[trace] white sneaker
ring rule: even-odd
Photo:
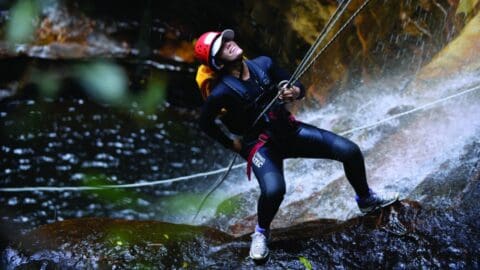
[[[258,232],[254,232],[251,236],[252,240],[249,256],[254,260],[260,260],[264,259],[268,256],[269,252],[267,244],[267,237],[262,233]]]

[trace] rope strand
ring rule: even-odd
[[[294,76],[289,80],[290,84],[292,84],[296,83],[301,76],[305,73],[318,58],[332,43],[339,35],[348,25],[360,12],[370,1],[371,0],[367,0],[352,14],[336,33],[332,38],[315,56],[302,70],[297,73],[299,74],[294,77]]]
[[[334,24],[339,18],[343,13],[351,0],[347,0],[349,1],[342,2],[326,25],[308,51],[305,55],[301,62],[288,81],[287,86],[289,86],[297,82],[298,80],[311,65],[315,62],[319,55],[325,51],[345,28],[359,13],[368,3],[371,0],[366,0],[362,5],[342,26],[336,33],[332,39],[322,48],[320,52],[315,55],[313,61],[310,60],[313,54],[318,47],[321,42],[326,36]],[[280,96],[282,93],[282,89],[279,90],[276,95],[267,105],[261,112],[257,117],[253,123],[253,127],[257,123],[266,112],[270,109]]]
[[[292,83],[291,79],[296,77],[303,69],[305,65],[311,57],[320,44],[325,38],[332,27],[338,20],[345,10],[348,5],[352,0],[347,0],[349,1],[342,2],[337,8],[334,13],[327,22],[322,30],[319,34],[314,42],[309,49],[305,54],[303,58],[291,76],[290,80],[288,81],[288,85],[291,85]]]
[[[192,220],[192,222],[194,222],[203,207],[204,204],[210,195],[221,185],[228,175],[228,174],[232,168],[233,165],[238,155],[239,154],[235,153],[228,167],[226,168],[228,168],[224,174],[219,178],[218,178],[216,182],[209,191],[202,199],[197,211]]]

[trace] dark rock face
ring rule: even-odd
[[[272,231],[271,252],[269,260],[263,264],[266,269],[275,268],[304,269],[306,263],[317,269],[346,268],[352,269],[379,268],[393,269],[433,268],[442,269],[446,268],[477,269],[480,265],[478,254],[480,250],[480,213],[477,208],[480,197],[480,167],[478,163],[473,167],[458,168],[462,177],[453,173],[446,178],[460,185],[460,189],[452,189],[450,193],[442,192],[442,187],[430,183],[437,200],[445,200],[447,204],[429,204],[427,199],[424,207],[416,201],[404,200],[374,213],[342,222],[337,220],[316,220]],[[12,239],[9,246],[2,254],[3,267],[7,269],[26,269],[42,267],[53,268],[107,268],[138,269],[145,268],[160,269],[169,268],[248,269],[256,265],[247,258],[250,238],[248,234],[235,238],[215,229],[150,221],[131,221],[101,218],[87,218],[70,220],[42,226],[23,236]],[[423,195],[428,184],[424,183],[413,193],[425,199]],[[465,159],[477,154],[474,146]]]
[[[171,2],[139,1],[135,6],[129,1],[91,1],[61,0],[55,9],[47,9],[40,15],[33,39],[30,43],[16,47],[14,51],[7,51],[4,45],[0,43],[0,58],[24,55],[36,58],[61,59],[72,59],[100,57],[153,59],[157,61],[169,60],[194,64],[192,41],[205,31],[232,28],[237,32],[237,38],[241,46],[245,48],[249,58],[261,54],[270,55],[290,71],[294,69],[338,5],[337,1],[317,0],[287,2],[283,1],[194,1],[186,0]],[[323,102],[327,92],[353,81],[371,80],[390,71],[392,67],[402,66],[413,72],[432,58],[435,53],[459,33],[465,24],[477,12],[478,8],[458,6],[457,1],[372,1],[356,19],[352,21],[339,38],[313,65],[314,72],[308,72],[302,79],[309,89],[310,101]],[[360,5],[363,1],[352,1],[351,5],[332,31],[335,32]]]
[[[453,207],[440,210],[424,209],[417,203],[412,201],[399,202],[390,207],[369,215],[340,223],[334,220],[321,220],[305,223],[294,227],[272,231],[273,237],[270,245],[271,256],[264,266],[268,268],[280,268],[303,269],[306,260],[315,269],[329,269],[338,267],[351,269],[378,268],[460,268],[475,269],[480,266],[480,261],[477,255],[480,250],[480,238],[478,234],[480,214],[476,210],[476,202],[480,197],[480,184],[478,174],[463,191],[458,204]],[[40,227],[17,241],[3,252],[3,264],[7,269],[35,267],[81,268],[85,267],[100,268],[112,268],[117,267],[131,269],[150,267],[154,269],[173,268],[249,268],[255,265],[247,258],[249,243],[249,235],[233,238],[221,232],[203,227],[198,227],[151,222],[126,221],[107,219],[76,219]]]
[[[45,265],[62,268],[91,268],[118,267],[126,269],[133,269],[130,267],[152,267],[156,268],[197,266],[203,260],[198,260],[199,254],[206,254],[212,247],[232,240],[232,237],[220,232],[204,227],[196,227],[155,222],[147,222],[94,218],[68,220],[41,227],[22,237],[17,241],[24,253],[8,248],[3,255],[3,260],[7,262],[7,268],[15,266],[30,267]],[[209,262],[203,262],[206,266]]]

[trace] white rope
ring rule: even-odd
[[[323,46],[321,50],[316,54],[312,61],[312,57],[319,46],[333,26],[343,13],[351,0],[345,1],[347,2],[342,2],[319,35],[308,51],[305,55],[301,62],[297,67],[286,84],[288,86],[296,83],[299,79],[310,67],[317,59],[332,43],[347,26],[360,12],[369,2],[371,0],[366,0],[354,13],[341,27],[330,40],[327,44]],[[266,112],[270,109],[284,91],[280,88],[275,96],[267,105],[257,117],[252,125],[254,126]]]
[[[49,191],[53,192],[58,191],[74,191],[97,190],[102,189],[125,188],[134,188],[164,184],[168,184],[176,182],[188,180],[196,178],[219,174],[228,170],[228,167],[219,169],[190,175],[167,179],[148,182],[143,182],[130,184],[116,185],[85,186],[48,187],[22,187],[16,188],[12,187],[4,188],[0,188],[0,192],[21,192],[44,191]],[[343,136],[357,131],[370,129],[381,124],[401,117],[410,114],[432,107],[438,104],[475,91],[480,89],[480,84],[469,88],[463,91],[434,101],[415,108],[383,119],[376,122],[361,126],[339,133],[339,134]],[[237,169],[246,166],[246,162],[245,162],[232,166],[232,169]]]
[[[437,100],[430,103],[425,104],[416,108],[400,113],[391,116],[378,121],[373,123],[358,127],[339,133],[341,136],[361,130],[366,130],[379,125],[386,122],[393,120],[412,113],[432,107],[438,104],[454,98],[474,91],[480,89],[480,85],[476,85],[466,90]]]
[[[308,59],[308,62],[304,63],[301,70],[300,70],[290,78],[289,82],[289,86],[291,84],[295,84],[298,79],[305,73],[318,58],[336,39],[339,35],[350,23],[363,9],[368,4],[370,0],[366,0],[347,20],[335,34],[326,45],[324,45],[320,51],[315,55],[313,59]],[[309,58],[311,58],[311,55],[309,55]],[[314,53],[312,50],[312,54]]]
[[[167,179],[147,182],[143,182],[130,184],[112,185],[85,186],[80,186],[50,187],[32,187],[10,188],[0,188],[0,192],[12,192],[35,191],[72,191],[95,190],[103,189],[122,188],[135,188],[148,186],[152,186],[162,184],[167,184],[196,178],[219,174],[226,171],[229,167],[190,175]],[[246,165],[246,163],[242,163],[233,166],[232,169],[240,168]]]
[[[302,72],[303,74],[304,67],[310,60],[313,54],[321,43],[326,37],[334,25],[345,11],[351,0],[346,1],[341,3],[337,8],[334,13],[329,19],[321,31],[318,36],[305,55],[291,76],[288,82],[288,86],[294,83],[293,80],[294,78],[298,79],[297,75]]]

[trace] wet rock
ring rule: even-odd
[[[470,18],[456,13],[458,3],[451,1],[416,1],[410,2],[394,1],[378,2],[372,1],[357,17],[316,61],[302,79],[308,90],[308,102],[324,104],[332,90],[347,88],[353,84],[371,82],[389,72],[393,68],[401,68],[415,72],[458,33]],[[276,1],[256,2],[246,1],[243,17],[248,19],[237,19],[242,37],[248,37],[241,43],[255,42],[263,53],[271,55],[287,68],[293,70],[299,62],[320,31],[333,13],[337,5],[337,1],[317,1],[313,0],[287,3]],[[332,32],[339,30],[341,26],[364,1],[353,1],[344,15],[334,27]],[[469,14],[475,14],[474,10]]]
[[[377,268],[417,268],[422,267],[445,268],[453,264],[468,268],[479,266],[479,259],[475,255],[480,250],[477,221],[480,216],[473,206],[464,200],[479,200],[479,179],[470,182],[462,201],[456,205],[456,209],[445,209],[441,211],[424,210],[416,201],[403,201],[371,214],[342,222],[335,220],[316,220],[281,229],[273,230],[270,246],[271,252],[270,259],[262,265],[267,268],[281,267],[292,269],[305,269],[303,264],[307,261],[316,269],[341,267],[358,268],[372,267]],[[248,269],[256,265],[247,258],[250,238],[248,234],[237,238],[233,238],[219,231],[207,228],[145,221],[130,221],[92,218],[65,221],[43,226],[22,237],[5,250],[2,255],[4,265],[8,270],[15,267],[104,268],[126,268],[133,269],[145,267],[153,269],[176,268],[225,268]]]
[[[432,59],[419,73],[410,90],[413,91],[423,91],[441,84],[444,79],[459,74],[477,73],[480,69],[480,26],[480,14],[477,14],[463,29],[456,39],[451,42]]]
[[[175,4],[143,1],[133,7],[128,1],[105,1],[100,4],[89,1],[64,0],[45,7],[39,19],[35,35],[30,43],[10,47],[2,42],[0,49],[2,57],[14,57],[19,55],[55,59],[106,57],[124,58],[128,57],[151,58],[154,62],[160,59],[193,64],[193,39],[206,30],[230,27],[237,31],[237,37],[241,45],[246,48],[247,56],[251,57],[261,54],[270,55],[289,70],[293,70],[337,7],[338,1],[320,1],[312,0],[287,3],[280,1],[236,1],[229,3],[214,1],[207,3],[184,0]],[[460,8],[467,11],[458,11],[457,1],[412,1],[411,2],[392,1],[382,2],[372,1],[345,31],[315,63],[302,79],[309,90],[309,102],[323,104],[330,90],[347,87],[349,83],[368,82],[382,75],[393,67],[402,66],[415,71],[462,29],[463,25],[478,11],[474,8]],[[332,31],[339,30],[341,25],[364,1],[354,1]]]
[[[211,247],[233,240],[230,236],[206,227],[197,227],[156,222],[119,220],[103,218],[86,218],[82,219],[74,219],[43,226],[23,236],[16,241],[16,246],[22,252],[18,252],[15,248],[8,248],[2,256],[8,267],[16,266],[29,267],[40,265],[55,266],[60,268],[83,267],[89,268],[116,267],[126,268],[137,267],[151,267],[155,268],[174,267],[181,268],[194,267],[201,263],[197,255],[208,253]]]
[[[35,58],[56,59],[71,59],[101,57],[125,57],[131,54],[130,50],[126,44],[115,40],[109,37],[102,26],[98,26],[95,20],[86,16],[79,12],[75,12],[66,8],[61,2],[44,6],[39,15],[39,22],[35,29],[34,35],[29,42],[22,44],[10,44],[7,42],[0,42],[1,57],[13,57],[25,55]]]
[[[423,206],[433,209],[444,208],[450,207],[459,201],[464,195],[464,190],[469,190],[468,186],[470,182],[469,178],[465,177],[470,175],[475,179],[479,179],[477,159],[480,154],[480,146],[475,142],[466,146],[465,147],[466,154],[460,157],[459,166],[454,169],[450,168],[452,164],[448,162],[441,165],[438,170],[431,173],[424,182],[418,185],[414,191],[408,196],[416,201],[421,201]],[[477,171],[477,175],[475,175],[475,171]]]

